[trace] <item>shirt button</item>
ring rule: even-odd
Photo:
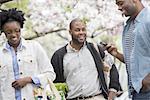
[[[32,60],[29,61],[32,63]]]
[[[20,76],[21,75],[24,73],[20,72]]]
[[[1,69],[1,64],[0,67]]]
[[[18,59],[19,62],[22,60]]]
[[[23,100],[26,100],[24,97]]]

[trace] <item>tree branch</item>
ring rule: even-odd
[[[69,39],[65,37],[60,34],[56,34],[60,37],[63,38],[63,39],[68,41]]]
[[[68,30],[65,28],[60,28],[62,29],[52,30],[51,31],[44,33],[39,33],[35,31],[36,35],[31,37],[26,38],[24,39],[30,40],[43,36],[47,35],[45,34],[50,34],[56,32],[63,31],[64,30]]]
[[[8,2],[13,0],[0,0],[0,4],[1,4]]]
[[[91,38],[93,38],[106,31],[108,31],[112,30],[117,27],[120,26],[122,26],[124,24],[121,22],[119,23],[115,26],[111,28],[105,28],[101,29],[101,32],[95,34],[95,32],[92,33]]]

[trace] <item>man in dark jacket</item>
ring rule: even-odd
[[[105,55],[103,50],[101,49],[103,48],[98,47],[99,51],[98,53],[93,44],[86,41],[86,34],[87,34],[86,30],[86,26],[83,22],[82,20],[78,19],[73,19],[70,24],[70,28],[69,32],[72,38],[72,40],[65,46],[56,51],[52,57],[51,62],[53,66],[56,73],[56,78],[55,82],[66,82],[68,86],[69,90],[67,94],[67,99],[70,100],[80,100],[84,99],[93,100],[105,100],[105,98],[108,98],[109,100],[113,100],[116,95],[116,92],[121,89],[120,87],[119,80],[119,76],[116,68],[114,64],[113,65],[111,70],[110,71],[110,81],[109,88],[107,88],[107,87],[104,76],[102,59]]]

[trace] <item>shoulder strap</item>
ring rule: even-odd
[[[103,67],[102,58],[98,51],[100,50],[97,49],[96,51],[96,48],[95,48],[93,43],[87,43],[87,46],[92,55],[95,62],[96,66],[98,72],[99,80],[102,86],[101,89],[102,87],[102,92],[105,98],[107,98],[108,94],[108,90],[107,85],[106,85],[104,76]]]
[[[104,50],[99,46],[95,43],[93,43],[94,48],[95,48],[99,55],[101,60],[103,61],[103,59],[105,56]]]

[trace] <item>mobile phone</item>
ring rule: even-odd
[[[108,44],[104,42],[100,42],[101,45],[105,46],[109,45]]]
[[[104,42],[100,42],[100,43],[104,48],[105,46],[105,50],[108,50],[111,46],[106,47],[108,44]]]

